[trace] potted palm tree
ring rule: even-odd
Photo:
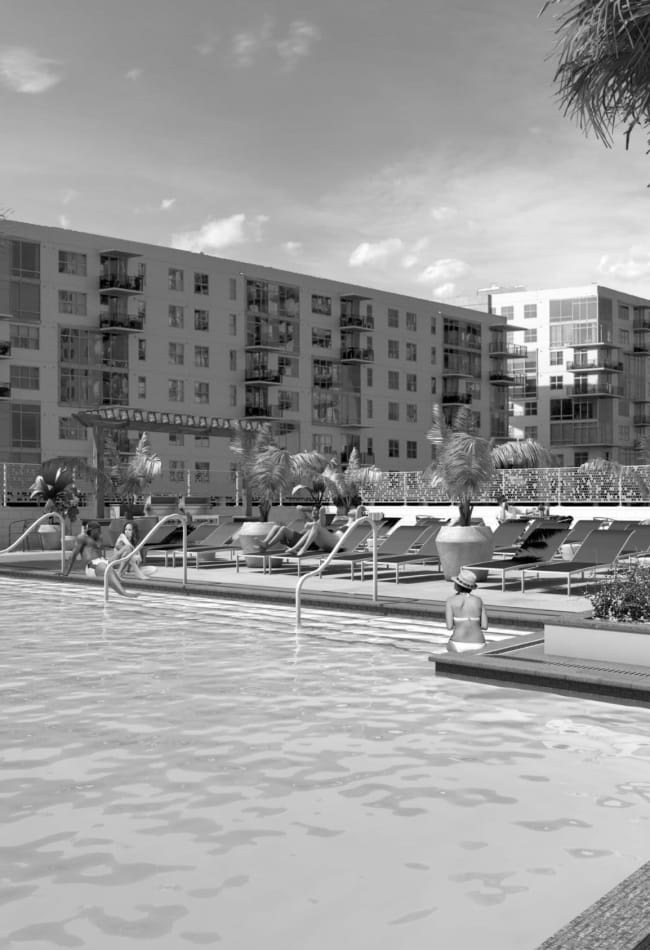
[[[472,512],[476,498],[489,487],[497,468],[552,467],[553,459],[551,453],[534,440],[512,441],[498,444],[477,434],[473,414],[469,407],[460,407],[449,423],[440,405],[434,403],[432,415],[433,421],[426,438],[434,445],[435,458],[424,474],[430,480],[432,487],[441,487],[450,499],[458,505],[458,516],[453,524],[443,526],[435,539],[445,579],[450,579],[457,575],[463,565],[489,559],[493,552],[492,532],[486,524],[472,524]]]
[[[365,466],[360,463],[358,450],[355,446],[350,454],[347,464],[344,469],[336,460],[331,460],[323,472],[322,476],[333,502],[340,513],[344,514],[361,503],[364,490],[377,485],[383,474],[380,469],[374,466]]]
[[[78,516],[79,498],[74,489],[74,473],[56,460],[48,460],[43,463],[40,473],[29,489],[31,499],[44,502],[44,512],[57,512],[65,517],[67,533],[74,533]],[[61,541],[59,528],[55,525],[43,524],[37,529],[45,549],[55,549],[60,547]]]

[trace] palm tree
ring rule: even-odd
[[[621,123],[625,126],[626,147],[633,129],[640,127],[650,134],[650,3],[646,0],[571,0],[558,17],[557,37],[558,64],[554,79],[558,89],[558,97],[565,114],[575,119],[584,131],[592,131],[605,145],[610,146],[615,127]],[[541,12],[553,5],[567,2],[566,0],[546,0]]]
[[[330,488],[324,474],[330,463],[330,459],[316,451],[293,454],[293,462],[296,472],[296,479],[298,483],[292,489],[293,496],[302,492],[307,493],[313,506],[320,508],[328,495]]]
[[[251,430],[244,429],[238,430],[232,439],[229,447],[236,459],[236,468],[240,474],[245,506],[245,515],[251,518],[253,505],[251,480],[256,461],[263,454],[273,445],[275,445],[271,427],[268,423],[264,423],[259,429]]]
[[[67,517],[71,523],[77,519],[79,498],[74,490],[74,477],[73,472],[53,458],[42,463],[41,472],[29,489],[31,499],[45,502],[45,512],[56,512]]]
[[[134,453],[127,461],[125,465],[118,465],[117,469],[113,468],[113,473],[120,481],[118,490],[124,495],[131,504],[134,500],[136,495],[142,495],[147,493],[153,479],[161,474],[162,468],[162,462],[158,454],[153,452],[147,432],[142,432]]]
[[[442,487],[450,498],[458,503],[459,513],[458,525],[470,526],[474,499],[488,487],[497,469],[504,468],[549,467],[553,466],[553,458],[550,452],[534,440],[511,441],[500,444],[477,435],[472,410],[465,406],[459,408],[452,420],[448,422],[440,405],[434,403],[432,413],[433,423],[427,434],[427,439],[435,446],[435,459],[423,474],[430,478],[432,487]]]
[[[322,477],[333,503],[339,508],[343,508],[348,511],[362,502],[362,494],[365,489],[377,485],[383,474],[381,470],[375,466],[365,466],[360,464],[358,449],[354,446],[344,469],[337,460],[332,459],[322,472]]]

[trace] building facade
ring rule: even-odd
[[[315,449],[345,461],[355,446],[364,461],[388,471],[414,471],[424,468],[432,456],[426,437],[433,402],[441,402],[449,414],[462,405],[471,406],[482,435],[508,438],[508,392],[514,381],[513,364],[526,359],[525,345],[510,342],[504,316],[202,254],[31,224],[5,220],[0,239],[0,453],[5,461],[31,462],[59,456],[94,457],[92,432],[78,420],[79,411],[127,407],[136,410],[147,431],[147,413],[163,413],[171,431],[152,431],[151,443],[163,460],[165,478],[171,485],[210,484],[233,467],[226,437],[235,426],[260,421],[270,422],[280,443],[292,451]],[[130,450],[139,434],[134,430],[118,432],[120,451]],[[231,420],[218,430],[216,421]]]
[[[515,379],[510,392],[510,428],[514,438],[534,437],[550,448],[564,466],[577,466],[590,459],[603,458],[629,465],[639,461],[637,449],[640,437],[650,430],[650,300],[598,285],[590,285],[549,290],[494,293],[492,300],[493,309],[507,320],[512,329],[512,339],[526,346],[526,356],[512,363]]]

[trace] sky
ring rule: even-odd
[[[426,298],[471,304],[485,287],[551,288],[595,282],[650,297],[650,159],[639,136],[626,152],[622,133],[610,150],[562,115],[553,86],[554,9],[539,17],[540,0],[203,0],[3,0],[0,45],[0,207],[18,220],[181,248]]]

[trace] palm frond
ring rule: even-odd
[[[493,445],[491,449],[492,457],[496,468],[548,468],[554,466],[554,455],[536,440],[526,439],[506,442]]]

